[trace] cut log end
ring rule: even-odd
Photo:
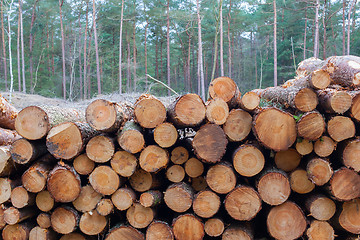
[[[341,227],[347,231],[352,233],[355,234],[360,234],[360,199],[356,199],[353,201],[351,201],[343,203],[342,210],[339,217],[339,223]]]
[[[106,217],[102,216],[96,211],[91,211],[93,212],[87,212],[82,215],[79,222],[79,227],[81,231],[87,235],[97,235],[101,233],[105,228],[107,224],[107,221]]]
[[[309,140],[316,140],[321,137],[325,130],[326,125],[322,115],[318,112],[314,111],[304,114],[297,123],[297,131],[299,136]]]
[[[35,140],[43,138],[47,134],[50,129],[49,119],[45,111],[39,107],[35,106],[29,106],[20,111],[15,121],[15,128],[20,135],[27,139],[31,140]]]
[[[236,142],[244,140],[249,134],[251,130],[252,124],[252,116],[247,112],[240,109],[235,109],[231,110],[227,119],[224,125],[223,124],[223,129],[228,139],[233,142]]]
[[[297,109],[303,112],[307,112],[311,111],[315,109],[318,103],[318,99],[317,95],[312,89],[308,88],[304,88],[300,90],[299,90],[298,94],[296,94],[294,101],[294,103]]]
[[[110,195],[112,194],[117,190],[120,185],[120,179],[116,172],[110,167],[108,166],[99,166],[90,174],[89,179],[89,181],[94,190],[101,194],[106,195]]]
[[[226,102],[229,104],[233,105],[235,104],[231,102],[235,102],[236,104],[240,103],[240,99],[241,95],[238,88],[236,84],[231,78],[227,77],[219,77],[213,80],[212,80],[209,86],[209,93],[211,98],[215,98],[217,97],[221,98]]]
[[[205,118],[206,108],[204,103],[202,99],[196,94],[191,93],[182,96],[175,100],[175,102],[170,105],[168,109],[168,113],[170,121],[177,127],[193,127],[197,126],[202,123]]]
[[[327,136],[322,136],[321,138],[317,140],[314,144],[314,152],[320,157],[326,157],[330,156],[335,149],[337,144],[331,138]]]
[[[168,153],[166,150],[155,145],[151,145],[147,147],[141,152],[139,159],[139,163],[141,168],[148,172],[156,172],[163,168],[167,166],[169,159]]]
[[[76,228],[78,224],[79,216],[76,210],[73,209],[69,207],[58,207],[52,212],[51,217],[51,224],[53,229],[57,232],[63,234],[67,234],[73,232]]]
[[[297,169],[291,173],[290,176],[290,185],[292,190],[297,193],[301,194],[305,194],[310,192],[315,188],[315,184],[311,181],[308,178],[307,172],[305,170],[301,169]]]
[[[172,210],[179,213],[187,211],[192,205],[193,201],[193,194],[194,196],[193,190],[190,186],[185,183],[177,183],[170,185],[167,189],[164,194],[164,200],[167,206]]]
[[[197,218],[193,215],[189,214],[185,214],[180,216],[174,220],[173,225],[173,231],[176,239],[179,240],[199,240],[203,239],[204,235],[204,224]]]
[[[270,171],[261,177],[258,182],[257,187],[257,188],[262,200],[270,205],[279,205],[285,202],[288,198],[291,192],[290,184],[288,179],[284,173],[276,171]]]
[[[113,128],[117,128],[120,126],[121,120],[125,120],[123,119],[118,119],[124,116],[118,116],[121,114],[117,112],[117,107],[116,103],[113,103],[103,99],[98,99],[89,104],[86,110],[86,120],[92,128],[93,128],[100,131],[110,131],[117,130]]]
[[[358,172],[360,172],[360,162],[358,159],[358,158],[360,154],[360,139],[358,138],[355,139],[350,141],[346,144],[342,154],[342,159],[345,166],[354,170]]]
[[[66,159],[70,159],[76,156],[82,150],[83,146],[83,138],[80,130],[75,123],[67,122],[62,124],[57,125],[50,130],[46,138],[47,139],[46,143],[48,150],[51,154],[57,158]]]
[[[125,226],[119,225],[121,226],[117,226],[109,230],[109,233],[106,235],[105,240],[143,240],[145,239],[143,233],[142,233],[134,228],[129,226]]]
[[[141,194],[140,197],[139,202],[142,206],[147,207],[153,207],[157,205],[162,201],[163,195],[160,191],[152,190],[146,192]]]
[[[219,98],[215,98],[206,103],[206,117],[209,122],[212,123],[219,125],[221,125],[225,123],[229,114],[229,108],[227,104],[223,99]]]
[[[312,221],[309,228],[307,229],[306,234],[309,240],[315,240],[319,239],[328,240],[333,240],[335,239],[335,235],[333,227],[327,222],[323,221],[313,220],[315,221]]]
[[[118,210],[122,211],[126,210],[131,207],[134,202],[135,202],[136,198],[135,192],[132,189],[128,188],[119,188],[111,197],[111,199],[114,205]]]
[[[184,179],[185,175],[185,171],[183,167],[179,165],[174,165],[168,168],[167,168],[166,172],[166,176],[169,181],[176,183],[180,182]]]
[[[247,111],[252,111],[256,109],[259,106],[260,102],[260,97],[254,92],[248,92],[244,94],[241,99],[241,108]]]
[[[328,72],[322,69],[318,69],[318,70],[313,71],[311,75],[311,85],[316,89],[323,89],[327,88],[330,84],[331,80],[330,76]]]
[[[311,216],[318,220],[322,221],[326,221],[330,219],[335,213],[336,209],[336,206],[333,200],[324,196],[320,195],[316,195],[311,197],[307,198],[306,202],[306,206]]]
[[[261,209],[262,203],[258,193],[254,189],[250,187],[244,186],[238,186],[226,196],[224,205],[226,210],[231,217],[237,220],[242,221],[249,221],[254,218]]]
[[[211,167],[208,171],[206,177],[206,181],[209,187],[215,192],[221,194],[226,194],[235,188],[236,184],[236,176],[233,170],[230,165],[220,163],[216,165]]]
[[[79,211],[80,212],[87,212],[91,211],[95,209],[102,196],[94,190],[92,186],[90,185],[85,185],[87,186],[83,186],[81,189],[80,195],[72,202],[75,209]]]
[[[144,192],[148,190],[152,187],[153,183],[153,175],[152,177],[151,173],[147,172],[142,169],[139,169],[134,172],[134,174],[129,178],[129,182],[132,188],[137,191],[140,192]]]
[[[80,184],[80,178],[77,174],[74,169],[68,166],[64,166],[58,165],[50,172],[47,182],[47,188],[51,195],[56,201],[61,202],[71,202],[75,200],[79,196],[81,189]]]
[[[122,132],[120,136],[118,138],[118,142],[122,149],[134,154],[139,152],[144,148],[145,142],[143,134],[137,130],[133,129],[129,129],[129,130]]]
[[[360,175],[355,172],[355,171],[345,168],[341,168],[334,172],[334,173],[330,181],[330,186],[331,192],[335,198],[341,201],[348,201],[356,198],[360,196]]]
[[[332,176],[333,172],[332,168],[330,164],[327,160],[319,158],[315,158],[311,160],[310,160],[307,165],[307,172],[309,180],[310,180],[316,185],[321,186],[328,182]]]
[[[19,187],[14,188],[11,193],[11,202],[14,207],[18,208],[22,208],[33,204],[35,199],[34,194],[30,193],[22,186],[17,186]]]
[[[304,156],[310,154],[313,150],[314,147],[312,142],[310,140],[302,139],[300,140],[302,141],[298,141],[295,146],[298,153]]]
[[[350,118],[342,116],[335,116],[328,121],[327,126],[327,130],[331,138],[337,142],[343,141],[343,140],[354,137],[356,132],[355,125],[353,121]]]
[[[204,171],[204,165],[202,162],[195,158],[190,158],[185,164],[185,171],[188,176],[192,178],[194,178],[198,177],[202,175]]]
[[[153,221],[148,227],[146,231],[146,240],[173,240],[174,238],[174,236],[172,230],[168,224],[164,222],[160,221]]]
[[[112,200],[107,198],[102,198],[98,203],[96,207],[96,211],[97,211],[99,215],[103,216],[107,216],[113,212],[114,210],[114,206]]]
[[[1,204],[9,200],[11,196],[11,187],[10,180],[6,178],[0,178],[0,204]]]
[[[50,228],[51,226],[51,218],[50,214],[46,213],[41,213],[37,216],[36,220],[38,225],[42,228]]]
[[[245,145],[241,145],[237,150],[236,149],[233,155],[233,165],[236,171],[241,175],[246,177],[250,177],[254,176],[260,172],[263,168],[265,163],[265,160],[264,156],[260,150],[256,147],[252,145],[248,144],[243,144]]]
[[[181,146],[178,146],[171,151],[171,155],[170,159],[174,164],[178,164],[180,165],[186,162],[189,158],[189,153],[187,149]]]
[[[261,111],[254,119],[253,127],[253,131],[257,137],[260,142],[265,146],[276,151],[287,150],[295,141],[297,136],[296,129],[296,123],[294,119],[291,115],[280,110],[275,108],[268,108]]]
[[[33,160],[34,151],[37,151],[33,148],[35,147],[27,140],[23,138],[15,141],[12,145],[10,149],[11,154],[13,161],[19,164],[25,164]]]
[[[301,156],[295,149],[291,148],[290,149],[283,151],[277,152],[275,155],[275,163],[277,167],[278,168],[286,172],[289,172],[295,170],[299,165],[301,160]]]
[[[278,206],[272,208],[269,213],[267,219],[267,225],[270,235],[277,239],[297,239],[305,232],[307,223],[303,213],[299,207],[295,203],[291,202],[286,202]]]
[[[218,237],[222,235],[224,231],[225,228],[224,223],[223,221],[217,218],[211,218],[205,222],[204,229],[206,234],[211,237]]]
[[[239,239],[244,240],[252,240],[253,238],[252,234],[246,229],[242,227],[231,227],[231,226],[225,230],[222,236],[222,240],[235,240]]]
[[[201,218],[209,218],[213,216],[217,213],[219,209],[221,204],[219,196],[213,192],[208,190],[207,190],[199,192],[194,198],[193,204],[193,208],[194,212],[197,216],[203,217]]]
[[[48,191],[44,190],[44,191],[39,192],[36,197],[36,205],[40,210],[44,212],[48,212],[53,208],[55,203],[54,199],[53,199]]]
[[[124,151],[119,151],[114,154],[114,155],[110,162],[113,169],[113,170],[121,176],[126,177],[130,177],[135,172],[138,162],[137,158],[132,154],[128,152]]]
[[[127,219],[129,222],[131,226],[141,229],[141,228],[145,228],[153,221],[154,215],[154,211],[150,208],[145,207],[138,203],[136,203],[128,209],[126,215]]]
[[[199,159],[205,162],[210,163],[214,163],[219,162],[225,153],[227,144],[228,142],[224,132],[221,127],[215,124],[207,124],[202,126],[195,136],[192,143],[195,152]]]
[[[163,104],[157,99],[149,95],[142,95],[137,101],[135,105],[134,113],[136,120],[140,125],[141,126],[145,128],[154,128],[160,124],[163,123],[166,118],[166,110]]]
[[[115,150],[115,147],[112,139],[108,137],[102,135],[98,135],[89,140],[88,144],[86,146],[86,154],[91,160],[95,162],[102,163],[106,162],[110,160],[114,154]]]
[[[90,159],[86,154],[82,154],[80,155],[74,159],[73,164],[73,166],[76,172],[82,175],[88,175],[92,172],[95,167],[95,162]]]
[[[154,129],[154,139],[157,144],[161,147],[166,148],[173,146],[176,142],[178,138],[178,133],[176,129],[173,124],[169,123],[162,123]]]

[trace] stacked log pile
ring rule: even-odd
[[[0,105],[0,127],[17,130],[0,130],[0,184],[0,225],[3,239],[56,239],[157,240],[168,239],[187,240],[210,239],[297,239],[303,237],[310,239],[357,239],[360,232],[360,138],[357,134],[360,115],[360,57],[340,56],[324,60],[308,59],[300,64],[295,78],[278,87],[254,90],[242,96],[234,81],[226,76],[215,79],[209,85],[209,99],[206,103],[196,94],[184,94],[167,106],[152,95],[144,94],[133,105],[122,102],[110,102],[104,99],[95,100],[85,110],[56,107],[33,106],[22,109],[19,113],[2,98]]]

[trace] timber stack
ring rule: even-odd
[[[286,82],[281,86],[254,90],[241,95],[235,81],[227,77],[220,77],[211,81],[209,88],[210,99],[205,103],[197,94],[190,93],[181,96],[167,106],[152,95],[144,94],[133,104],[96,99],[84,110],[55,107],[35,106],[27,107],[18,112],[5,99],[0,98],[0,164],[0,227],[3,239],[40,239],[45,240],[62,239],[148,240],[253,239],[269,238],[280,239],[360,239],[360,137],[357,133],[360,119],[360,58],[353,56],[338,56],[322,60],[311,58],[300,63],[295,78]]]

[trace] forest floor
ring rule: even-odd
[[[99,95],[93,98],[80,101],[69,101],[58,98],[49,98],[42,96],[34,94],[28,94],[20,92],[12,92],[11,102],[10,99],[10,92],[0,92],[0,94],[10,102],[16,109],[20,110],[28,106],[32,106],[33,105],[38,106],[45,105],[67,107],[81,108],[85,109],[92,101],[99,98],[104,99],[115,102],[128,102],[134,104],[136,100],[140,97],[141,93],[129,93],[119,94]],[[166,106],[173,102],[176,96],[172,96],[168,97],[158,97],[164,104]]]

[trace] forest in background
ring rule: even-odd
[[[98,94],[141,92],[147,92],[161,97],[172,93],[156,80],[162,82],[178,93],[195,92],[205,98],[207,87],[212,79],[219,76],[228,76],[235,80],[242,92],[257,88],[263,88],[279,84],[293,77],[298,63],[304,59],[315,56],[324,59],[330,56],[347,54],[360,55],[360,13],[358,0],[165,0],[28,0],[1,0],[0,89],[19,91],[72,100],[90,98]]]

